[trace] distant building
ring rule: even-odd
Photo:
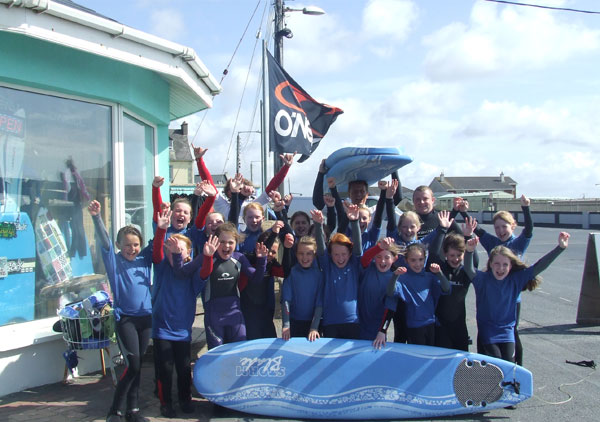
[[[179,129],[169,129],[169,168],[170,194],[189,194],[193,193],[194,187],[194,170],[195,162],[188,140],[188,124],[184,121]]]
[[[429,185],[435,195],[440,195],[448,193],[458,194],[473,193],[504,192],[511,195],[516,199],[516,190],[517,182],[510,177],[505,176],[502,171],[499,176],[487,177],[446,177],[442,171],[439,177],[435,177]]]

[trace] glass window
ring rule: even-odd
[[[97,199],[102,205],[102,218],[110,233],[112,206],[112,107],[9,88],[0,86],[0,325],[56,316],[57,307],[84,298],[96,291],[109,289],[101,259],[95,240],[93,223],[86,209],[89,199]]]
[[[153,179],[154,159],[154,131],[152,127],[124,113],[123,126],[124,158],[125,167],[124,171],[125,185],[125,223],[139,227],[146,241],[152,237],[152,219],[151,183]]]

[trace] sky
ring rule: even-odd
[[[286,0],[286,5],[295,9],[311,5],[321,7],[327,14],[315,17],[288,11],[285,21],[294,37],[284,40],[283,67],[313,98],[344,110],[309,160],[292,165],[285,188],[297,195],[310,196],[320,161],[337,149],[346,146],[397,146],[414,161],[399,171],[403,185],[410,188],[429,183],[442,172],[446,177],[473,176],[498,176],[501,172],[517,181],[517,194],[533,197],[600,198],[600,14],[588,14],[503,4],[481,0],[316,0],[310,1]],[[225,68],[229,70],[222,82],[223,92],[214,98],[213,108],[171,123],[174,128],[186,120],[194,145],[209,148],[205,160],[211,173],[235,174],[235,143],[238,132],[260,130],[259,111],[262,37],[267,37],[272,52],[272,0],[74,0],[79,3],[121,23],[194,49],[201,61],[219,81]],[[241,133],[242,173],[260,183],[260,135]],[[517,0],[524,3],[600,12],[600,2],[589,0]]]

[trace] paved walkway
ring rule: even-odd
[[[105,421],[106,415],[112,401],[114,390],[110,374],[107,368],[107,375],[103,377],[101,372],[77,377],[71,384],[59,383],[29,389],[21,392],[8,395],[0,398],[0,421],[13,422],[21,421],[34,422],[97,421]],[[168,419],[160,417],[159,402],[154,395],[154,370],[152,350],[151,346],[143,361],[140,394],[140,406],[143,415],[151,421],[206,420],[205,415],[214,413],[213,405],[197,396],[193,399],[197,406],[197,411],[193,414],[189,415],[178,412],[182,419]],[[192,357],[204,352],[206,343],[204,335],[203,316],[196,316],[193,332],[192,349]],[[118,365],[116,369],[118,378],[124,369],[124,365]],[[90,358],[94,354],[86,352],[85,358]],[[2,382],[11,382],[3,379]]]

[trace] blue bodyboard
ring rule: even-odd
[[[324,192],[328,189],[327,182],[327,178],[331,177],[335,178],[338,191],[347,191],[348,183],[357,180],[365,180],[369,186],[388,176],[394,171],[412,162],[412,158],[405,155],[393,154],[372,154],[368,155],[357,155],[341,159],[329,169],[325,176],[324,183]]]
[[[335,151],[328,156],[325,163],[327,168],[331,168],[341,160],[357,156],[380,155],[401,155],[400,149],[395,147],[344,147]]]
[[[390,343],[380,350],[374,350],[370,341],[321,338],[311,343],[306,338],[293,338],[287,342],[281,339],[263,339],[227,344],[211,350],[197,360],[194,369],[194,384],[198,392],[207,399],[219,405],[240,411],[274,417],[291,418],[359,420],[433,417],[481,412],[516,404],[532,396],[533,384],[531,372],[512,363],[478,354],[435,347]]]

